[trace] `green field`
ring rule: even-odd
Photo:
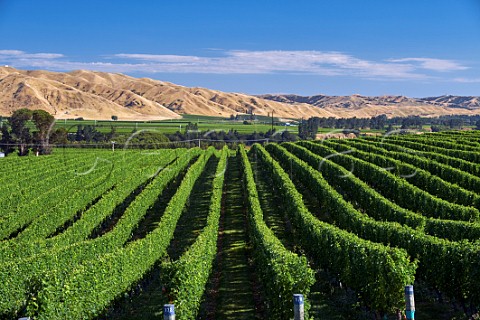
[[[0,319],[13,319],[26,316],[40,319],[163,319],[162,306],[167,303],[175,304],[177,319],[288,319],[293,317],[292,294],[303,293],[308,314],[315,319],[397,319],[396,310],[405,311],[404,286],[414,284],[418,319],[465,319],[476,314],[480,306],[480,288],[478,277],[480,266],[480,133],[472,131],[417,135],[404,135],[260,145],[256,144],[247,150],[242,145],[236,150],[210,148],[133,150],[56,149],[52,155],[36,157],[9,156],[0,159],[0,283]]]
[[[204,132],[212,130],[219,131],[224,131],[235,130],[241,133],[266,132],[272,128],[271,119],[266,117],[259,117],[254,121],[249,121],[250,124],[243,124],[243,120],[233,121],[218,117],[201,116],[191,115],[183,115],[181,119],[176,119],[157,121],[122,121],[78,120],[56,120],[56,127],[66,128],[70,132],[75,132],[78,125],[88,125],[95,126],[101,133],[106,133],[111,131],[113,125],[116,129],[117,133],[130,133],[135,130],[154,130],[163,133],[171,134],[179,131],[184,132],[188,123],[193,123],[198,124],[198,129]],[[276,130],[283,130],[287,129],[296,132],[297,127],[286,127],[280,124],[276,118],[273,125]]]
[[[182,119],[176,119],[152,121],[122,121],[121,119],[116,121],[110,120],[56,120],[55,128],[63,128],[67,129],[69,133],[76,133],[78,126],[91,126],[95,127],[96,131],[106,134],[110,133],[114,126],[116,134],[126,137],[133,132],[143,130],[158,132],[165,134],[173,134],[177,132],[185,133],[187,124],[192,123],[198,125],[198,130],[204,133],[211,131],[236,131],[241,134],[249,134],[262,132],[264,133],[272,129],[271,117],[261,116],[255,116],[256,120],[252,121],[248,120],[248,124],[244,124],[242,120],[230,120],[225,118],[208,116],[194,115],[182,115]],[[287,126],[274,117],[274,123],[273,127],[277,132],[285,130],[295,134],[298,134],[298,127],[294,125]],[[318,134],[332,133],[336,134],[344,132],[349,132],[349,129],[318,128]],[[360,129],[360,133],[379,134],[384,134],[386,130],[368,129]],[[430,131],[430,125],[425,125],[420,129],[410,129],[409,132],[421,131],[426,132]],[[33,123],[28,123],[28,127],[32,130],[35,130]],[[394,125],[393,130],[400,130],[400,125]],[[473,126],[464,126],[472,130]]]

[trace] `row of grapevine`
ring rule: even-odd
[[[479,212],[474,208],[461,206],[438,198],[411,184],[407,181],[373,164],[346,154],[339,154],[333,149],[317,143],[305,142],[300,142],[299,144],[324,157],[330,157],[330,159],[346,168],[354,168],[356,175],[371,186],[375,188],[379,193],[390,199],[402,207],[421,213],[426,216],[430,217],[455,220],[472,221],[476,221],[479,217]]]
[[[421,151],[425,151],[437,153],[460,159],[474,163],[480,163],[480,152],[476,152],[461,150],[456,150],[448,149],[430,145],[427,140],[423,140],[423,141],[419,138],[412,141],[404,139],[400,136],[390,136],[382,138],[382,141],[391,142],[403,146],[417,150]]]
[[[480,193],[480,178],[467,172],[460,170],[449,165],[445,164],[426,158],[417,155],[413,153],[397,151],[389,151],[383,148],[381,144],[361,139],[339,139],[334,142],[341,144],[349,145],[370,153],[380,154],[385,156],[392,157],[398,160],[423,169],[445,180],[455,184],[473,192]]]
[[[437,132],[436,135],[443,135],[452,136],[457,137],[455,136],[463,137],[467,137],[473,135],[478,135],[479,131],[477,130],[464,130],[466,131],[460,130],[447,130],[449,131],[445,131]]]
[[[463,145],[473,147],[480,147],[480,144],[475,141],[475,137],[474,135],[458,134],[457,135],[455,131],[440,131],[442,132],[428,133],[427,137],[434,140],[443,141],[453,143],[460,143],[463,147]]]
[[[269,307],[268,314],[273,319],[289,319],[293,313],[293,306],[291,301],[294,294],[299,293],[303,294],[305,299],[305,310],[307,319],[309,310],[308,295],[309,291],[315,280],[313,271],[308,267],[306,258],[297,255],[287,250],[273,232],[266,224],[263,218],[263,214],[259,199],[251,165],[246,154],[244,147],[240,146],[239,151],[242,163],[244,179],[244,191],[248,205],[248,209],[249,213],[248,217],[250,234],[253,244],[256,267],[268,298],[268,303]]]
[[[467,299],[476,302],[480,301],[480,287],[475,279],[479,275],[480,258],[478,246],[472,244],[460,242],[453,242],[426,235],[422,232],[394,222],[387,222],[377,221],[359,212],[326,182],[320,172],[314,169],[300,159],[291,154],[283,147],[274,144],[266,146],[286,167],[291,166],[297,176],[315,195],[322,202],[322,209],[328,211],[338,226],[371,241],[382,243],[404,249],[409,253],[412,258],[418,259],[417,277],[450,296],[463,301]]]
[[[51,155],[39,157],[19,157],[13,154],[1,159],[2,166],[0,168],[0,174],[7,175],[17,170],[32,170],[32,165],[36,166],[40,166],[53,164],[61,160],[57,155]]]
[[[400,177],[404,177],[408,182],[433,195],[441,199],[464,206],[474,207],[476,209],[480,208],[480,196],[474,192],[462,188],[444,180],[437,176],[433,175],[429,172],[420,168],[384,155],[378,153],[366,152],[356,148],[339,144],[334,141],[325,141],[324,144],[340,152],[351,152],[352,156],[376,165]],[[480,211],[475,215],[480,216]]]
[[[27,156],[19,156],[15,153],[10,154],[6,157],[1,159],[0,174],[7,177],[17,171],[32,173],[35,172],[35,168],[41,167],[46,168],[56,168],[60,167],[69,159],[76,161],[83,158],[89,158],[94,159],[99,156],[106,158],[109,158],[113,156],[111,151],[107,149],[95,149],[95,152],[89,152],[93,149],[87,149],[87,153],[85,149],[54,149],[53,153],[49,155],[43,155],[38,157],[33,155]]]
[[[429,135],[436,139],[445,140],[464,145],[480,148],[480,143],[478,143],[478,138],[479,140],[480,136],[476,136],[471,134],[469,135],[466,134],[462,135],[457,135],[453,133],[455,132],[439,132],[433,135]]]
[[[225,146],[221,153],[213,182],[213,191],[211,196],[209,212],[207,219],[207,224],[192,246],[176,261],[172,262],[168,267],[168,276],[163,278],[169,279],[168,287],[172,288],[172,298],[176,308],[175,312],[179,319],[195,319],[197,315],[205,289],[206,284],[210,275],[213,265],[217,250],[217,241],[224,180],[225,173],[227,166],[228,149]]]
[[[309,164],[312,168],[319,168],[322,174],[331,186],[332,185],[337,191],[346,195],[351,203],[355,203],[359,206],[371,217],[377,220],[396,222],[424,232],[431,235],[451,240],[461,240],[465,239],[474,240],[480,238],[480,224],[468,222],[451,220],[445,220],[426,217],[420,214],[403,208],[384,197],[353,174],[343,167],[327,159],[325,159],[311,152],[307,149],[297,144],[291,143],[286,143],[281,145]]]
[[[52,179],[56,179],[56,176],[62,173],[66,174],[64,181],[75,172],[73,170],[79,166],[74,159],[62,162],[58,158],[54,161],[52,158],[51,162],[44,162],[32,163],[32,166],[28,168],[14,168],[12,171],[3,173],[2,178],[2,183],[0,186],[0,217],[27,201],[31,200],[32,194],[27,190],[36,190],[40,194],[49,190],[48,180]]]
[[[9,174],[9,178],[5,177],[1,177],[13,183],[20,179],[18,185],[11,186],[7,183],[0,187],[3,191],[1,195],[2,204],[0,206],[0,217],[6,219],[11,215],[15,215],[23,210],[27,210],[31,207],[35,208],[42,199],[46,198],[51,194],[55,195],[54,189],[72,189],[83,184],[76,184],[80,180],[85,179],[84,175],[76,175],[75,170],[78,169],[82,172],[89,170],[96,161],[89,156],[85,156],[84,159],[88,159],[93,161],[86,161],[81,165],[75,162],[71,162],[61,170],[48,170],[48,168],[36,167],[40,172],[46,172],[46,175],[36,176],[29,176],[25,173],[20,171],[15,171],[15,175]],[[35,196],[29,190],[36,190]],[[101,167],[107,168],[103,162]]]
[[[195,182],[202,172],[208,159],[213,153],[213,147],[200,155],[198,160],[189,168],[179,187],[169,203],[157,227],[144,238],[131,242],[126,246],[115,250],[99,258],[85,261],[72,270],[67,269],[60,273],[53,275],[46,274],[46,283],[36,296],[38,303],[38,309],[35,304],[30,312],[40,319],[73,319],[90,318],[98,315],[110,304],[125,292],[130,290],[153,266],[165,253],[167,247],[171,240],[177,222]]]
[[[65,186],[63,183],[59,183],[57,178],[52,179],[49,183],[50,189],[40,195],[29,203],[18,208],[6,214],[0,222],[0,239],[6,239],[11,236],[14,232],[21,230],[29,225],[33,221],[42,215],[49,214],[54,214],[65,211],[69,205],[69,196],[77,197],[83,193],[85,188],[91,188],[98,185],[102,187],[99,191],[100,195],[113,186],[113,179],[106,179],[111,168],[110,164],[106,164],[89,174],[84,176],[78,177],[74,179],[69,179],[69,185]],[[92,199],[86,199],[87,202]]]
[[[450,141],[454,143],[458,143],[459,144],[477,148],[480,148],[480,143],[476,142],[477,141],[472,140],[472,137],[468,138],[466,137],[462,137],[464,138],[459,138],[455,139],[451,138],[447,140]],[[444,137],[438,136],[436,134],[435,138],[438,139],[445,139]],[[478,140],[478,137],[477,138]]]
[[[125,171],[132,167],[136,167],[139,158],[128,163],[128,166],[117,166],[113,172],[109,176],[108,184],[104,182],[96,184],[89,188],[88,186],[78,192],[73,193],[67,204],[61,207],[62,209],[49,214],[44,214],[36,219],[22,232],[14,240],[19,243],[27,243],[40,238],[45,238],[54,233],[60,227],[73,218],[76,213],[80,211],[85,210],[90,201],[99,197],[109,197],[108,193],[113,193],[116,188],[121,188],[121,184],[125,182]],[[171,157],[166,157],[167,163],[161,162],[158,164],[162,166],[168,163],[174,155],[172,151],[165,151]],[[110,185],[114,186],[106,192],[105,191]],[[130,187],[132,181],[127,178]],[[159,157],[154,160],[156,161],[163,159]],[[112,207],[110,202],[110,207]]]
[[[2,251],[2,261],[7,261],[0,265],[0,306],[0,314],[16,314],[20,312],[29,299],[30,285],[35,279],[43,279],[49,272],[52,276],[63,271],[70,270],[72,265],[85,261],[91,261],[119,248],[129,239],[131,234],[148,209],[155,201],[165,188],[190,162],[192,158],[199,155],[200,149],[192,149],[178,159],[174,165],[168,167],[169,170],[162,170],[158,176],[148,185],[143,190],[128,207],[113,229],[101,237],[91,240],[82,241],[74,244],[64,243],[62,238],[52,242],[35,242],[30,246],[26,246],[30,255],[26,258],[18,260],[12,260],[13,256],[19,259],[24,251],[21,246],[12,247]],[[101,211],[95,211],[99,216],[105,217],[105,213]],[[83,233],[83,229],[77,228],[78,232],[82,233],[88,237],[88,233]],[[80,219],[72,228],[80,224],[85,219]],[[38,247],[38,253],[35,255],[35,247]],[[203,161],[204,157],[196,161]]]
[[[376,138],[372,139],[368,137],[366,137],[361,139],[363,141],[372,142],[387,150],[391,151],[406,152],[412,154],[417,157],[421,157],[436,161],[443,164],[453,167],[466,172],[477,177],[480,177],[480,166],[476,163],[471,162],[449,156],[434,152],[421,151],[409,148],[405,146],[400,142],[393,143],[386,141],[380,140]]]
[[[74,223],[66,230],[60,234],[54,237],[46,239],[40,239],[25,243],[21,243],[14,241],[0,243],[0,261],[16,260],[51,251],[55,251],[72,244],[86,240],[93,230],[98,226],[111,214],[113,209],[119,205],[141,184],[153,173],[173,160],[174,154],[169,152],[167,157],[160,159],[159,163],[144,169],[135,170],[127,179],[118,185],[111,192],[107,193],[93,206],[86,211],[79,220]],[[159,176],[151,183],[161,191],[188,163],[194,154],[184,154],[174,162],[176,163],[168,166],[158,174]],[[126,214],[131,211],[127,209]],[[157,183],[162,181],[162,185]]]
[[[439,139],[435,139],[436,134],[426,134],[419,137],[412,135],[406,135],[396,136],[394,137],[400,140],[419,142],[425,143],[431,146],[438,147],[451,150],[459,150],[471,152],[480,152],[480,148],[457,143],[451,141],[447,141],[447,140],[443,138]]]
[[[389,247],[362,239],[351,233],[321,221],[314,217],[305,206],[300,195],[288,175],[263,147],[255,144],[250,152],[256,152],[258,158],[266,169],[271,170],[275,184],[281,186],[278,190],[286,200],[286,211],[291,217],[293,223],[298,230],[303,230],[300,234],[302,247],[311,254],[319,265],[338,275],[341,281],[359,292],[367,305],[376,310],[383,311],[392,311],[403,306],[403,289],[406,284],[414,282],[415,263],[411,263],[407,254],[404,250]]]

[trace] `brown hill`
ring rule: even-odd
[[[434,104],[441,106],[445,106],[453,108],[465,108],[474,110],[478,110],[480,107],[480,97],[470,96],[460,96],[444,95],[444,96],[424,98],[420,99],[422,100]]]
[[[121,119],[143,120],[152,119],[180,118],[180,114],[190,114],[216,116],[228,116],[239,113],[252,112],[259,115],[266,115],[274,110],[275,116],[295,118],[315,116],[331,116],[327,112],[306,104],[291,105],[242,94],[228,93],[200,88],[189,88],[166,82],[143,78],[139,79],[120,74],[105,73],[80,70],[67,73],[63,73],[43,71],[25,71],[3,66],[0,70],[0,114],[8,115],[18,108],[41,108],[51,113],[57,118],[68,118],[83,117],[87,119],[110,119],[112,115],[117,115]]]
[[[312,105],[335,114],[338,117],[369,117],[384,114],[390,117],[416,115],[427,117],[432,117],[444,115],[476,115],[480,114],[480,97],[470,97],[446,96],[427,98],[411,98],[403,96],[379,96],[373,97],[357,95],[345,96],[333,96],[321,95],[309,96],[287,95],[262,95],[258,97],[284,103],[295,104],[299,103]]]
[[[267,115],[273,111],[276,116],[284,118],[307,118],[312,116],[329,117],[367,117],[383,114],[390,116],[418,115],[431,116],[450,114],[478,114],[480,109],[478,97],[454,97],[450,96],[433,98],[415,99],[400,96],[368,97],[356,95],[341,97],[319,95],[319,96],[304,97],[293,95],[276,95],[254,96],[237,93],[229,93],[201,88],[191,88],[146,78],[135,78],[121,74],[86,71],[82,70],[65,73],[42,71],[27,71],[6,67],[0,67],[0,115],[8,116],[15,110],[20,108],[43,109],[60,118],[110,119],[113,114],[122,120],[143,120],[179,118],[181,114],[190,114],[228,117],[232,114],[252,112],[258,115]]]

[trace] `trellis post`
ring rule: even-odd
[[[175,311],[174,304],[165,304],[163,308],[164,316],[164,320],[175,320]]]
[[[293,295],[294,305],[294,320],[304,320],[304,299],[302,294],[295,294]]]
[[[415,308],[414,296],[413,285],[407,285],[405,288],[405,292],[406,310],[406,318],[409,320],[414,320]]]

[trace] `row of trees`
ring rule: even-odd
[[[438,131],[444,129],[460,129],[465,125],[476,125],[476,129],[480,130],[480,116],[444,116],[436,118],[426,118],[415,116],[388,119],[385,114],[370,118],[325,118],[313,117],[306,120],[301,120],[298,127],[298,135],[289,131],[283,131],[269,130],[265,132],[241,133],[235,130],[223,131],[201,131],[196,123],[188,123],[184,132],[177,132],[173,134],[166,134],[150,131],[133,131],[127,134],[117,134],[115,125],[111,127],[111,131],[107,133],[98,131],[96,127],[91,125],[78,125],[76,132],[70,133],[64,128],[55,128],[55,118],[44,110],[19,109],[5,122],[0,118],[0,150],[7,154],[17,151],[20,156],[28,155],[31,150],[41,155],[51,153],[52,145],[73,143],[77,144],[93,143],[107,146],[114,141],[118,144],[124,144],[128,142],[133,147],[154,148],[172,141],[172,146],[179,142],[202,140],[202,144],[222,146],[228,144],[233,146],[238,143],[251,144],[256,141],[267,140],[273,142],[279,142],[315,139],[319,128],[343,129],[348,130],[373,129],[391,131],[394,125],[403,129],[420,129],[425,125],[431,125],[432,131]]]
[[[321,118],[319,118],[313,117],[315,118],[310,118],[307,120],[303,120],[299,123],[298,130],[298,135],[300,139],[304,140],[315,139],[320,125],[319,124]]]
[[[313,122],[313,126],[324,128],[339,129],[363,129],[367,128],[372,129],[384,130],[388,122],[387,115],[380,115],[375,117],[369,118],[359,118],[355,117],[351,118],[333,118],[335,117],[322,118],[316,117],[308,119],[309,122]]]
[[[397,117],[388,119],[388,123],[394,125],[400,125],[413,126],[428,125],[444,127],[451,129],[459,129],[465,126],[475,126],[480,120],[480,115],[447,115],[431,118],[417,116],[401,117]]]
[[[111,131],[108,133],[103,133],[97,130],[96,126],[90,125],[78,125],[75,134],[68,134],[68,141],[71,142],[99,143],[109,142],[117,137],[116,131],[116,127],[114,126],[111,127]]]
[[[0,148],[6,155],[17,150],[19,156],[24,156],[29,154],[30,150],[42,155],[51,153],[52,149],[51,144],[65,142],[67,135],[66,130],[62,128],[54,129],[55,121],[54,117],[44,110],[30,110],[25,108],[16,110],[8,120],[7,122],[3,122],[0,131],[1,136],[0,143]],[[33,123],[36,130],[32,132],[30,123]]]
[[[315,117],[307,120],[303,120],[299,128],[299,137],[310,136],[315,127],[337,129],[371,129],[384,131],[385,130],[390,131],[395,126],[400,126],[401,129],[422,129],[423,126],[430,125],[434,131],[445,129],[461,129],[466,126],[474,126],[480,130],[480,116],[460,115],[456,115],[442,116],[433,118],[429,117],[412,116],[404,117],[397,117],[388,119],[386,115],[382,114],[371,118],[336,118],[332,117],[324,118]]]

